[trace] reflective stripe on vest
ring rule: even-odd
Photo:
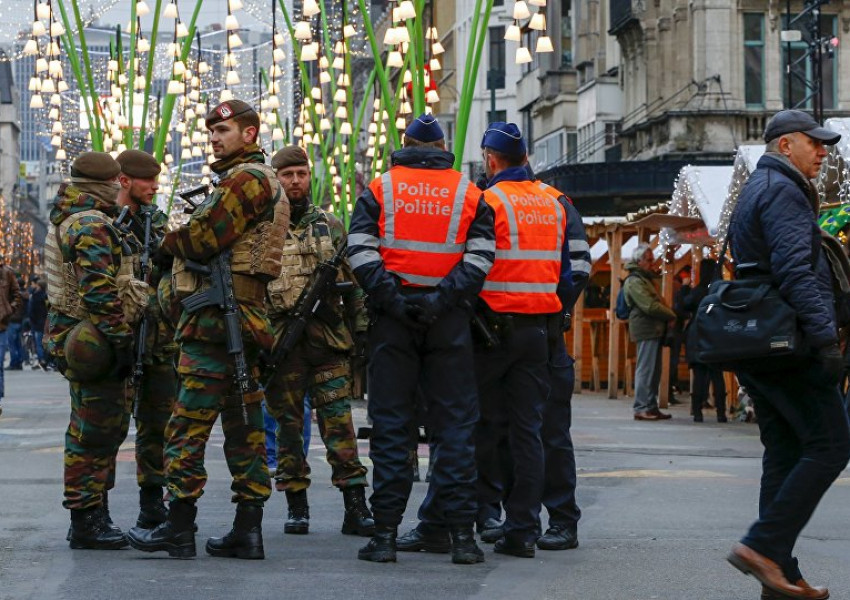
[[[429,286],[437,285],[465,255],[467,230],[476,212],[479,194],[467,178],[452,170],[426,170],[403,167],[395,167],[371,183],[371,188],[376,200],[383,210],[379,223],[379,239],[363,234],[350,237],[349,244],[377,248],[386,270],[399,276],[405,284]],[[350,258],[353,269],[376,260],[376,251],[366,250]]]
[[[492,310],[500,312],[535,314],[557,312],[562,307],[556,293],[560,276],[562,253],[565,240],[566,214],[560,202],[549,194],[537,192],[538,187],[530,182],[503,182],[485,191],[485,200],[495,209],[497,242],[496,260],[485,281],[481,296]]]

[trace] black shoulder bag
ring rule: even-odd
[[[718,264],[717,274],[709,287],[708,293],[700,303],[694,318],[696,330],[696,357],[698,361],[722,370],[748,372],[776,371],[799,363],[799,357],[809,353],[799,326],[796,312],[782,296],[768,273],[738,278],[740,273],[757,269],[758,265],[753,262],[736,266],[736,280],[722,281],[722,269],[729,243],[728,234]]]

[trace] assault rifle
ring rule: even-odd
[[[197,196],[202,195],[206,196],[209,191],[209,185],[201,185],[178,194],[178,196],[188,204],[188,206],[184,207],[184,214],[192,214],[197,208],[198,204],[191,199]]]
[[[138,411],[142,387],[142,382],[144,374],[144,361],[146,353],[146,344],[149,325],[149,314],[145,309],[137,327],[135,338],[135,361],[130,383],[134,390],[133,409],[133,416],[138,419]],[[152,219],[156,209],[149,206],[140,208],[144,225],[144,232],[142,248],[140,259],[140,270],[141,280],[149,286],[151,279],[151,248],[154,242],[152,238]]]
[[[353,283],[347,282],[337,283],[336,280],[347,249],[346,245],[341,245],[329,260],[320,262],[315,270],[309,283],[301,292],[293,308],[290,312],[290,321],[281,340],[274,349],[266,365],[267,371],[272,371],[285,359],[300,340],[309,322],[323,307],[326,296],[333,291],[341,291],[353,287]],[[267,388],[272,378],[272,373],[266,373],[265,387]]]
[[[189,260],[185,262],[187,270],[210,279],[211,287],[203,291],[197,292],[182,300],[181,304],[187,313],[192,314],[205,307],[212,306],[222,309],[225,328],[227,351],[233,358],[235,363],[235,380],[241,400],[242,415],[245,425],[249,424],[244,394],[251,392],[251,378],[248,372],[242,337],[241,312],[235,297],[230,263],[232,252],[229,248],[210,260],[209,265],[205,265]]]

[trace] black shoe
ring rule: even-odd
[[[8,367],[6,367],[6,370],[11,371],[20,371],[24,370],[22,364],[19,364],[15,365],[11,365]]]
[[[495,543],[494,550],[496,553],[514,556],[518,557],[531,558],[535,557],[535,547],[534,542],[519,542],[506,537],[503,537]]]
[[[413,552],[424,551],[430,553],[439,553],[443,554],[451,552],[451,543],[448,531],[424,527],[420,525],[398,538],[397,537],[396,546],[398,551],[407,552]]]
[[[494,518],[488,518],[484,523],[478,526],[478,532],[481,538],[481,541],[485,543],[494,543],[504,536],[504,524],[496,519]]]
[[[161,487],[155,486],[141,487],[139,491],[140,503],[140,511],[137,518],[136,527],[143,529],[152,529],[166,521],[168,517],[168,512],[163,500],[163,491]]]
[[[284,533],[289,534],[307,534],[309,531],[309,509],[306,489],[295,492],[286,490],[286,495],[288,507],[288,518],[284,526]]]
[[[151,529],[133,528],[127,533],[131,547],[145,552],[166,551],[171,557],[184,558],[194,558],[196,554],[196,548],[194,530],[194,523],[197,510],[194,502],[176,500],[170,503],[167,521]]]
[[[555,525],[549,527],[545,534],[539,538],[536,543],[537,547],[542,550],[565,550],[577,548],[579,544],[576,534],[564,525]]]
[[[92,549],[111,550],[125,548],[128,544],[127,538],[120,529],[114,528],[108,523],[102,505],[86,509],[71,509],[70,549]]]
[[[368,543],[358,551],[358,559],[367,561],[384,563],[387,562],[396,562],[396,541],[397,531],[395,527],[380,526],[376,524],[375,533]]]
[[[696,422],[700,423],[704,422],[704,419],[702,413],[695,413],[693,417],[693,421]]]
[[[721,415],[717,416],[717,422],[720,423],[726,423],[728,422],[728,418],[724,415]]]
[[[375,526],[373,517],[367,505],[365,497],[365,487],[361,485],[346,488],[342,490],[345,508],[344,520],[342,525],[341,532],[347,535],[356,535],[366,537],[371,537],[374,533]]]
[[[206,544],[206,552],[212,556],[221,557],[234,557],[242,559],[264,559],[264,551],[261,524],[262,525],[263,507],[261,506],[238,503],[233,526],[229,533],[221,538],[209,538]]]
[[[455,564],[474,564],[482,562],[485,560],[483,551],[477,546],[472,525],[465,526],[451,526],[450,531],[452,562]]]

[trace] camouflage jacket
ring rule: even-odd
[[[168,319],[161,310],[157,297],[157,290],[161,280],[170,278],[171,273],[170,269],[164,269],[155,261],[151,261],[149,282],[150,286],[150,298],[148,310],[149,322],[146,340],[146,364],[162,364],[170,361],[173,356],[177,353],[178,347],[175,341],[175,330]],[[130,230],[132,234],[132,244],[141,255],[144,239],[144,218],[141,212],[135,212],[130,222]],[[151,227],[152,238],[162,239],[169,230],[169,223],[168,216],[158,209],[152,214]]]
[[[274,193],[267,179],[260,172],[247,169],[228,175],[229,170],[242,163],[264,163],[264,156],[254,143],[236,155],[211,164],[212,170],[222,178],[216,189],[193,213],[187,224],[165,235],[160,248],[176,257],[206,263],[213,257],[233,246],[239,238],[261,222],[273,220]],[[176,341],[224,344],[226,333],[221,311],[216,307],[206,307],[191,315],[184,311],[177,325]],[[273,335],[264,304],[240,302],[243,338],[265,349],[272,349]]]
[[[91,195],[83,193],[71,184],[63,184],[59,190],[50,214],[50,222],[58,227],[69,216],[82,211],[97,210],[104,213],[103,219],[91,216],[82,217],[68,229],[67,234],[59,242],[63,260],[74,264],[79,284],[78,292],[93,324],[114,346],[125,346],[132,343],[133,331],[125,320],[116,280],[121,262],[122,250],[119,233],[110,223],[117,214],[115,203],[103,201]],[[51,308],[48,313],[47,338],[45,345],[49,353],[55,357],[62,357],[65,353],[63,347],[68,331],[80,321]]]
[[[326,347],[334,350],[347,351],[353,348],[352,334],[365,333],[368,327],[368,317],[365,305],[365,293],[356,281],[346,258],[342,264],[338,281],[352,282],[353,287],[325,299],[327,306],[331,307],[335,319],[326,319],[314,318],[309,321],[305,336],[308,342],[315,347]],[[331,213],[310,203],[298,223],[291,222],[289,235],[302,238],[311,228],[314,236],[330,235],[335,250],[347,245],[347,235],[343,223]],[[271,316],[277,342],[281,339],[288,323],[288,319],[285,313]]]

